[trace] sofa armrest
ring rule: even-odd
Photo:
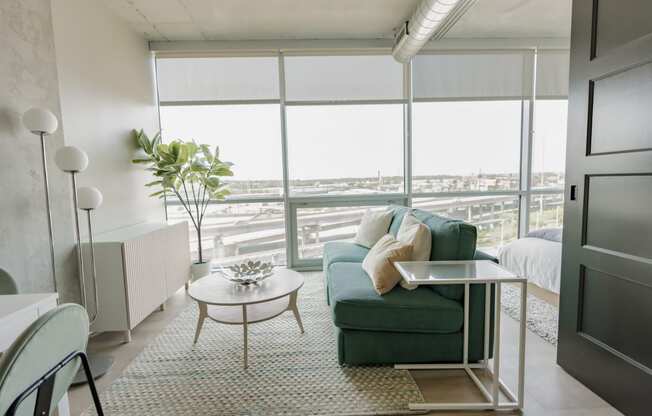
[[[474,260],[489,260],[495,262],[493,263],[498,263],[498,259],[497,258],[482,251],[478,250],[477,249],[474,255]]]

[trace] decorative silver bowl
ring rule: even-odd
[[[220,271],[224,278],[233,282],[244,285],[256,284],[273,275],[274,264],[271,262],[267,262],[248,260],[245,262],[228,266],[221,266]]]

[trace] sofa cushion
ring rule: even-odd
[[[328,242],[324,245],[323,258],[323,270],[326,272],[332,263],[347,262],[362,263],[364,259],[369,251],[369,249],[350,242],[335,241],[333,242]]]
[[[383,296],[377,294],[371,281],[359,263],[332,263],[327,271],[329,297],[335,325],[339,328],[378,331],[412,332],[425,333],[452,333],[460,331],[463,323],[463,308],[459,302],[445,298],[434,291],[423,287],[410,292],[398,286]]]

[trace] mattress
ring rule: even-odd
[[[561,258],[562,250],[562,243],[539,238],[529,237],[525,237],[514,241],[504,246],[498,254],[499,263],[517,275],[527,277],[528,281],[538,286],[555,293],[560,293]]]

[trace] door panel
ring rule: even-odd
[[[652,63],[647,63],[592,82],[591,86],[591,113],[590,154],[629,151],[652,150],[652,119],[648,117],[652,102]],[[612,140],[616,135],[620,140]]]
[[[648,415],[652,406],[652,326],[652,213],[652,133],[650,112],[652,96],[652,0],[573,0],[567,153],[567,187],[575,186],[576,199],[565,198],[558,361],[563,368],[627,415]]]
[[[649,0],[593,0],[592,2],[596,11],[595,28],[595,56],[599,56],[609,52],[613,49],[640,38],[652,32],[652,20],[649,15],[644,12],[649,12],[650,3]]]
[[[600,341],[604,346],[621,354],[633,363],[641,367],[645,367],[647,372],[652,373],[652,325],[640,325],[640,321],[652,322],[652,308],[647,307],[649,300],[652,296],[652,287],[618,276],[612,275],[596,270],[583,267],[580,285],[580,314],[579,333]],[[639,342],[628,342],[632,338],[636,338]]]
[[[586,244],[596,247],[646,259],[652,262],[652,221],[650,221],[652,202],[652,175],[617,175],[615,176],[589,176],[586,191]]]

